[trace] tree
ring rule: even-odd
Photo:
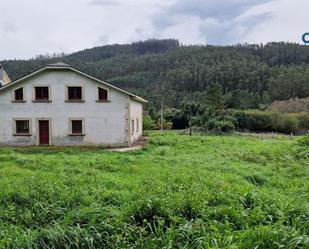
[[[198,114],[199,108],[199,104],[193,101],[189,101],[187,102],[183,102],[182,105],[182,109],[184,113],[184,115],[187,119],[188,120],[189,132],[190,137],[192,134],[192,118]]]
[[[214,110],[216,114],[220,114],[224,110],[225,104],[225,100],[223,94],[222,86],[217,83],[213,83],[215,84],[211,84],[207,89],[204,98],[204,104],[206,108],[210,108]]]
[[[181,46],[177,40],[170,39],[166,40],[151,40],[130,44],[101,46],[66,55],[60,54],[61,58],[53,58],[59,55],[39,56],[35,59],[27,60],[10,60],[0,61],[13,81],[48,64],[54,63],[60,60],[86,73],[143,97],[147,99],[152,107],[159,111],[161,99],[164,99],[164,108],[180,108],[184,99],[194,96],[193,100],[198,101],[197,96],[209,90],[213,82],[217,82],[221,87],[222,96],[233,98],[227,107],[242,108],[254,108],[265,102],[264,96],[267,96],[267,102],[277,100],[283,100],[296,97],[301,98],[309,96],[309,46],[289,43],[270,43],[266,45],[249,44],[233,46]],[[215,111],[222,109],[222,99],[213,98],[209,103]],[[207,101],[201,100],[205,106]]]

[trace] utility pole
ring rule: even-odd
[[[192,136],[192,103],[191,101],[189,108],[189,135]]]
[[[160,122],[161,124],[161,132],[163,132],[163,102],[161,99],[161,112],[160,110],[161,114]]]

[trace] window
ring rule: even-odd
[[[30,135],[30,121],[28,120],[15,120],[15,122],[16,132],[15,130],[16,135]]]
[[[135,129],[134,127],[136,125],[134,124],[134,120],[131,121],[131,127],[132,125],[131,130],[133,134]]]
[[[98,100],[104,102],[104,101],[108,101],[108,91],[105,89],[99,87],[98,90]]]
[[[82,101],[82,87],[68,87],[68,101]]]
[[[83,135],[83,121],[81,120],[71,120],[71,134],[74,135]]]
[[[38,101],[48,101],[49,99],[49,87],[35,87],[35,100]]]
[[[137,117],[136,122],[136,131],[138,134],[139,130],[139,119]]]
[[[14,100],[17,101],[23,101],[24,99],[23,88],[18,88],[20,89],[16,89],[14,92]]]

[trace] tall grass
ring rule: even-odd
[[[309,248],[309,174],[308,147],[305,138],[299,140],[285,140],[249,138],[234,136],[188,136],[170,132],[165,133],[151,132],[149,143],[143,150],[125,153],[109,152],[94,148],[0,148],[0,248],[48,248],[52,249],[69,248],[217,248]]]

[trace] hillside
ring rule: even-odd
[[[150,100],[150,106],[158,107],[162,97],[166,106],[173,107],[179,107],[184,99],[197,97],[199,93],[204,92],[211,83],[219,83],[222,87],[229,108],[255,108],[262,103],[269,103],[275,100],[284,100],[297,97],[302,98],[309,96],[309,46],[287,43],[271,43],[264,45],[212,46],[181,46],[177,40],[151,40],[123,45],[110,45],[88,49],[58,58],[51,58],[44,56],[40,56],[36,59],[26,60],[10,60],[1,62],[13,80],[47,64],[61,60],[91,75],[136,93]]]

